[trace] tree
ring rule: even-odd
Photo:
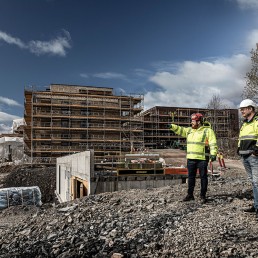
[[[209,109],[208,117],[207,118],[212,125],[212,127],[215,132],[216,133],[218,129],[218,113],[219,113],[221,109],[225,109],[226,108],[221,99],[219,95],[213,95],[209,102],[207,106],[207,109]]]
[[[247,98],[256,99],[258,98],[258,43],[257,46],[256,50],[252,49],[250,53],[251,53],[251,60],[252,66],[250,71],[246,73],[246,86],[244,87],[243,94],[243,98]]]
[[[219,95],[213,95],[207,106],[207,109],[217,110],[225,108],[225,106],[222,101]]]
[[[213,95],[209,102],[206,108],[210,110],[209,111],[207,115],[207,120],[210,122],[213,129],[217,137],[217,143],[220,151],[227,155],[232,156],[235,151],[237,142],[234,136],[234,132],[230,126],[230,113],[229,109],[226,104],[222,101],[219,95]],[[233,152],[229,154],[229,150],[233,150]]]

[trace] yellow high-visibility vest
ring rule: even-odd
[[[244,121],[244,122],[240,130],[239,137],[238,145],[239,149],[239,154],[242,155],[247,155],[252,153],[253,151],[258,149],[258,142],[257,144],[258,136],[258,117],[256,116],[250,121]]]
[[[177,134],[182,136],[186,138],[187,144],[187,159],[194,159],[205,160],[205,147],[208,142],[208,145],[210,149],[210,154],[216,156],[217,154],[217,148],[218,150],[216,138],[214,131],[213,131],[210,126],[202,126],[197,129],[193,129],[190,127],[182,127],[172,123],[170,129]]]

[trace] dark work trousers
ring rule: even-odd
[[[202,196],[206,196],[207,189],[208,185],[208,178],[207,174],[208,172],[208,168],[207,170],[208,162],[205,160],[189,159],[187,160],[188,178],[188,194],[192,196],[193,195],[195,186],[197,169],[199,169],[199,171],[201,182],[201,191],[200,195]]]

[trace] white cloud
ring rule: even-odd
[[[3,112],[0,111],[0,122],[12,122],[14,119],[18,119],[21,118],[15,115],[13,115]]]
[[[121,95],[126,95],[127,94],[125,90],[121,88],[118,88],[118,92],[119,91]]]
[[[247,49],[251,50],[252,49],[256,49],[257,47],[257,45],[256,45],[258,42],[258,29],[256,30],[252,30],[249,34],[247,38],[246,43]]]
[[[26,46],[20,39],[13,37],[10,35],[4,32],[0,31],[0,40],[4,41],[9,44],[13,44],[19,46],[21,48],[26,48]]]
[[[241,7],[239,8],[246,9],[258,9],[258,0],[236,0],[238,4]]]
[[[19,119],[23,119],[18,116],[9,114],[5,112],[0,111],[0,134],[3,133],[10,133],[12,132],[12,128],[13,120]],[[7,104],[7,106],[24,107],[16,101],[15,100],[0,96],[0,105],[1,103],[0,109],[4,110]]]
[[[127,80],[127,78],[124,74],[118,73],[108,72],[104,72],[106,73],[99,73],[92,75],[95,77],[105,79],[120,79]]]
[[[139,68],[134,70],[135,75],[137,75],[137,76],[145,78],[150,76],[151,74],[151,72],[145,69],[141,69]]]
[[[84,78],[89,78],[89,75],[84,73],[81,73],[80,76]]]
[[[5,97],[4,97],[0,96],[0,103],[9,105],[10,106],[23,106],[16,101]]]
[[[222,101],[230,107],[235,108],[241,99],[241,95],[245,84],[245,74],[250,68],[250,57],[240,54],[239,55],[235,55],[230,58],[219,58],[210,62],[205,61],[200,62],[186,61],[176,65],[176,69],[174,63],[168,64],[168,71],[162,66],[163,71],[156,72],[149,80],[160,87],[158,91],[150,91],[145,94],[144,102],[146,109],[156,105],[163,106],[192,107],[206,107],[213,95],[220,95]],[[170,71],[172,66],[175,71]]]
[[[128,81],[128,79],[126,75],[120,73],[110,72],[102,72],[104,73],[100,73],[90,74],[90,75],[85,73],[81,73],[80,76],[84,78],[89,78],[90,76],[103,79],[118,79]]]
[[[8,133],[12,133],[12,127],[10,126],[8,126],[4,124],[0,124],[0,134]]]
[[[2,31],[0,31],[0,41],[3,41],[9,44],[13,44],[23,49],[27,49],[32,53],[38,55],[49,54],[62,56],[66,56],[66,49],[71,48],[70,41],[72,40],[68,31],[63,30],[63,35],[49,41],[46,41],[32,40],[26,44],[27,43],[21,42],[23,41],[18,38],[16,38]]]

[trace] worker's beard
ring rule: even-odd
[[[197,129],[199,125],[200,124],[192,124],[192,129]]]

